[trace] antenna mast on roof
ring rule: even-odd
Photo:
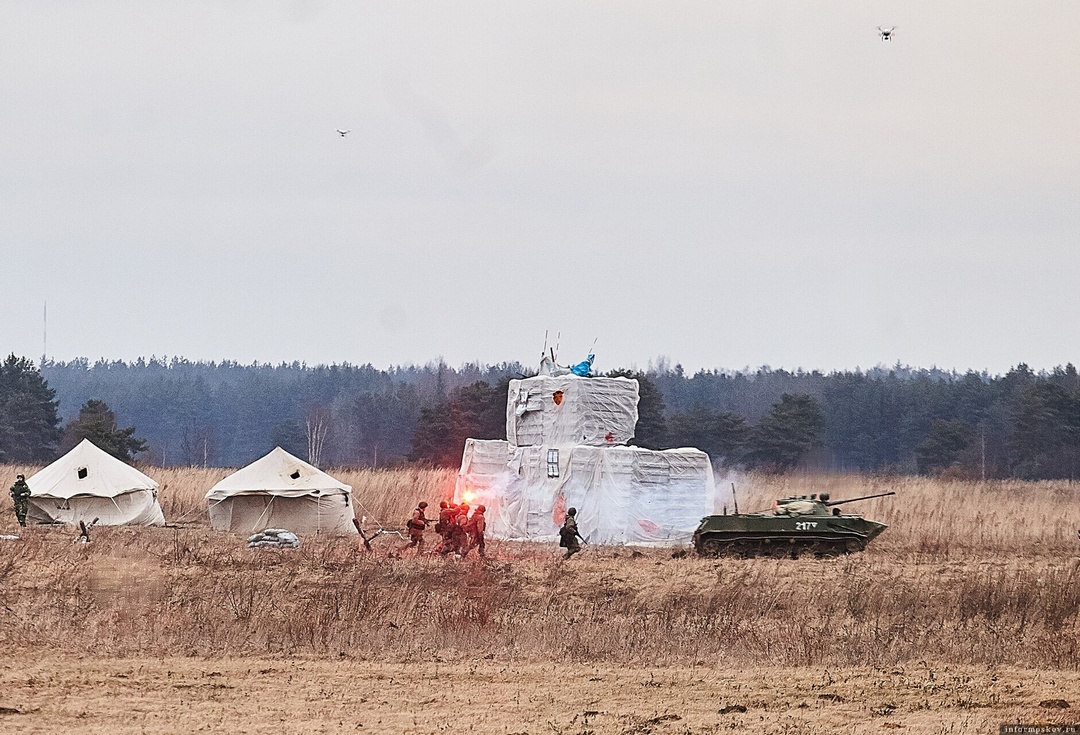
[[[557,359],[557,356],[559,351],[559,347],[561,340],[561,331],[557,333],[557,340],[555,348],[553,355],[553,361]]]

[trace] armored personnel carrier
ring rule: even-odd
[[[790,497],[776,500],[771,512],[705,516],[693,535],[693,545],[701,556],[731,555],[740,557],[767,556],[778,558],[795,558],[805,553],[823,557],[862,551],[867,543],[887,528],[885,524],[867,520],[858,515],[842,513],[839,505],[875,498],[895,495],[894,491],[844,500],[831,501],[829,494]]]

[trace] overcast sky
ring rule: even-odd
[[[1022,360],[1039,369],[1075,361],[1080,309],[1080,2],[551,2],[356,2],[0,2],[0,267],[5,295],[0,312],[0,348],[37,358],[42,352],[42,309],[48,300],[48,353],[53,359],[179,355],[194,359],[374,363],[536,361],[547,330],[561,333],[561,362],[580,360],[596,338],[597,367],[644,366],[661,355],[690,369],[759,366],[830,370],[896,363],[1001,372]],[[878,39],[877,25],[898,27],[891,43]]]

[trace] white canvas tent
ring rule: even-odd
[[[207,492],[211,526],[217,530],[252,533],[269,528],[284,528],[296,533],[356,533],[350,487],[278,447],[267,455],[223,479]]]
[[[455,493],[458,500],[485,504],[489,533],[495,537],[511,539],[555,540],[567,507],[577,507],[580,532],[590,543],[664,545],[688,541],[702,517],[711,513],[715,491],[711,463],[706,453],[696,449],[650,450],[627,446],[513,447],[506,442],[468,439]]]
[[[31,494],[27,519],[35,523],[60,523],[97,522],[102,525],[141,525],[165,526],[165,519],[157,498],[158,483],[138,470],[105,452],[85,438],[79,445],[28,479]]]

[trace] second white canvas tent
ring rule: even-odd
[[[31,493],[27,519],[33,523],[90,523],[96,520],[100,525],[122,525],[165,526],[165,519],[157,497],[158,483],[138,470],[102,450],[85,438],[80,444],[27,480]]]
[[[221,480],[207,494],[211,524],[214,529],[243,533],[252,533],[269,528],[284,528],[296,533],[356,533],[350,487],[310,464],[277,447],[267,455]]]

